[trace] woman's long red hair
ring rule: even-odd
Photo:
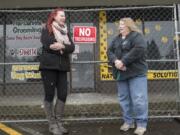
[[[49,32],[49,34],[51,34],[53,30],[52,29],[52,23],[54,20],[55,15],[56,16],[58,11],[65,11],[61,8],[56,8],[58,9],[55,9],[49,14],[46,25]]]

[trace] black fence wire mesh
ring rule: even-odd
[[[179,116],[179,110],[179,76],[178,72],[179,68],[178,64],[179,60],[179,46],[180,36],[175,34],[180,30],[178,17],[180,10],[178,6],[161,6],[157,7],[140,7],[93,9],[66,10],[66,18],[68,27],[73,40],[75,35],[73,31],[76,27],[96,29],[96,37],[95,42],[88,41],[79,43],[75,40],[76,50],[71,56],[71,71],[68,75],[69,92],[65,114],[66,118],[110,117],[118,117],[122,115],[118,104],[116,90],[116,84],[112,77],[111,70],[107,63],[108,59],[106,54],[107,48],[113,38],[118,32],[118,22],[121,17],[129,17],[133,18],[138,26],[142,31],[146,39],[148,46],[147,56],[149,69],[148,74],[149,116]],[[34,10],[30,11],[24,10],[19,11],[15,10],[7,11],[0,11],[0,98],[0,120],[6,121],[7,120],[37,120],[44,119],[43,104],[43,90],[41,78],[38,68],[42,45],[40,41],[41,30],[44,25],[51,10]],[[175,27],[177,22],[177,27]]]

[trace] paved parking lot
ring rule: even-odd
[[[65,126],[69,129],[69,135],[133,135],[133,130],[131,130],[127,132],[123,132],[119,130],[119,125],[120,127],[121,122],[115,121],[106,121],[100,122],[102,121],[96,122],[98,121],[80,122],[76,121],[74,122],[66,122]],[[33,122],[29,123],[6,123],[0,124],[0,135],[51,135],[48,131],[48,127],[47,122]],[[162,119],[160,120],[150,120],[149,122],[148,129],[145,135],[180,135],[180,122],[176,120],[172,119]]]

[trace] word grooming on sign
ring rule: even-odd
[[[73,39],[74,43],[96,43],[96,27],[90,26],[74,26],[73,29]]]

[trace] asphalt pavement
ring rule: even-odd
[[[69,131],[69,135],[133,135],[134,129],[130,130],[131,131],[124,132],[120,131],[119,128],[122,123],[122,121],[114,121],[109,121],[72,121],[66,121],[65,124]],[[48,126],[47,122],[28,122],[24,123],[4,123],[0,124],[0,135],[53,135],[48,132]],[[149,122],[148,126],[147,131],[144,135],[180,135],[180,121],[173,119],[160,119],[152,120],[152,118]]]

